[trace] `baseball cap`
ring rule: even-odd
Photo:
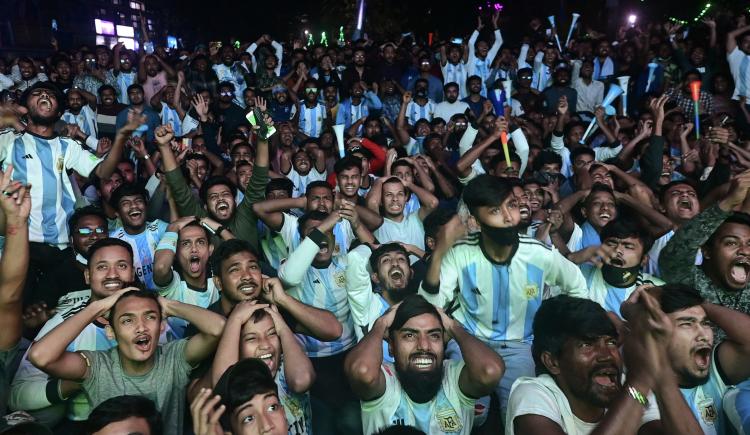
[[[0,434],[4,434],[13,430],[21,433],[25,435],[53,435],[53,432],[45,426],[39,423],[30,415],[22,411],[16,411],[16,412],[3,416],[0,420]]]

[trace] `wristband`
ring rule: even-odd
[[[178,238],[178,234],[175,232],[165,232],[159,242],[156,248],[156,251],[161,250],[168,250],[172,252],[172,253],[176,253],[176,247]]]
[[[221,233],[228,229],[226,226],[222,225],[218,227],[215,232],[216,235],[221,236]]]

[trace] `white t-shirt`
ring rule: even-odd
[[[284,175],[293,182],[293,197],[295,198],[300,197],[305,195],[307,186],[310,183],[314,181],[325,181],[327,176],[327,171],[320,172],[313,166],[306,175],[299,174],[293,166],[292,166],[288,174]]]
[[[400,222],[395,221],[384,217],[383,223],[373,234],[381,244],[392,242],[400,242],[416,246],[423,250],[425,249],[424,240],[424,229],[418,210],[409,214]],[[410,256],[412,264],[416,261],[416,256]]]
[[[458,384],[460,372],[464,366],[464,361],[444,360],[444,367],[442,385],[435,398],[429,402],[422,404],[414,403],[402,388],[397,377],[394,366],[390,364],[384,364],[380,367],[386,378],[386,387],[385,392],[381,397],[374,400],[361,402],[363,430],[365,434],[373,434],[385,428],[395,425],[413,426],[429,435],[450,434],[470,435],[473,423],[475,399],[470,398],[461,392]]]
[[[458,100],[453,103],[449,103],[448,101],[444,101],[436,105],[433,114],[433,118],[439,118],[443,119],[446,123],[449,122],[451,117],[456,114],[463,114],[469,107],[467,103]]]
[[[592,432],[596,427],[598,423],[590,423],[582,421],[573,414],[566,396],[549,375],[544,374],[537,377],[522,377],[517,379],[512,386],[509,398],[505,424],[505,435],[515,435],[513,422],[516,417],[532,414],[546,417],[559,425],[566,434],[573,435],[586,435]],[[654,395],[649,395],[649,407],[641,418],[641,425],[660,419],[658,408]]]
[[[750,55],[744,53],[738,46],[733,51],[727,55],[727,60],[729,64],[731,73],[735,83],[735,87],[732,99],[738,100],[740,96],[750,97]]]

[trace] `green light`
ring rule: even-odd
[[[326,33],[324,30],[321,34],[321,38],[320,43],[326,46],[326,47],[328,46],[328,42],[327,38]]]

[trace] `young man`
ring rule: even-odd
[[[152,400],[139,395],[124,395],[111,398],[106,400],[93,409],[86,424],[85,435],[117,435],[121,434],[136,435],[158,435],[162,433],[162,417]]]
[[[732,213],[734,209],[747,202],[746,198],[750,187],[750,171],[746,171],[733,180],[726,196],[716,204],[708,208],[680,227],[663,249],[659,261],[662,278],[668,283],[679,283],[695,287],[709,301],[745,313],[750,313],[750,292],[746,291],[750,280],[750,261],[745,247],[750,239],[750,217],[745,213]],[[702,265],[695,265],[695,253],[700,248],[704,259]],[[747,207],[742,207],[743,211],[747,212]]]
[[[156,247],[167,229],[168,224],[158,219],[150,222],[146,222],[146,213],[148,197],[148,193],[144,188],[128,184],[123,184],[114,191],[110,200],[110,205],[117,210],[117,215],[122,223],[122,227],[110,229],[110,236],[125,241],[130,244],[135,255],[134,262],[137,278],[144,283],[147,289],[155,289],[153,278],[153,264]]]
[[[629,220],[614,220],[604,226],[600,234],[602,242],[601,246],[592,246],[586,249],[586,255],[581,259],[586,262],[579,265],[586,280],[589,291],[588,298],[598,303],[605,309],[616,314],[621,318],[620,306],[636,288],[645,285],[658,286],[664,284],[661,280],[648,274],[640,272],[647,259],[647,253],[653,240],[648,233]]]
[[[449,231],[450,237],[442,238],[433,252],[431,263],[419,292],[440,307],[458,306],[453,315],[469,332],[490,346],[504,358],[507,372],[495,390],[500,400],[501,411],[505,410],[511,385],[516,378],[534,374],[530,350],[532,335],[529,325],[544,298],[544,286],[558,286],[563,293],[579,296],[587,296],[586,283],[578,268],[556,251],[537,241],[518,234],[519,217],[518,201],[513,193],[511,182],[486,174],[475,178],[466,186],[463,199],[471,214],[481,228],[480,232],[469,237],[466,241],[456,244],[460,231]]]
[[[35,339],[37,341],[74,314],[126,287],[135,281],[132,246],[122,240],[104,237],[89,248],[88,268],[84,271],[85,280],[90,286],[90,290],[72,292],[61,298],[56,308],[57,312],[43,327]],[[46,425],[52,427],[64,417],[74,422],[84,421],[92,408],[85,394],[80,393],[80,384],[48,375],[32,365],[27,352],[12,383],[9,402],[9,408],[17,410],[24,410],[35,416]],[[114,340],[106,334],[104,322],[96,322],[88,324],[66,343],[67,349],[72,351],[89,350],[106,350],[115,345]]]
[[[467,93],[465,88],[468,75],[468,68],[466,63],[468,56],[468,52],[462,54],[462,49],[461,45],[455,44],[451,44],[446,48],[445,44],[440,47],[440,65],[443,78],[443,82],[447,85],[453,83],[456,87],[456,99],[466,97]],[[445,92],[446,99],[449,98],[447,90]],[[439,116],[444,119],[448,119],[451,117],[445,117]]]
[[[181,216],[194,216],[200,218],[208,216],[222,225],[217,231],[219,237],[225,228],[238,238],[249,241],[254,247],[258,247],[257,218],[251,204],[262,200],[268,180],[268,139],[259,137],[253,171],[244,199],[237,207],[235,202],[236,188],[232,182],[224,177],[212,177],[202,184],[200,191],[200,203],[194,196],[180,169],[171,147],[171,142],[175,135],[169,125],[158,127],[156,134],[158,146],[163,157],[165,177],[177,203],[178,211]]]
[[[484,26],[480,17],[478,17],[478,27],[471,33],[468,43],[467,75],[471,76],[475,75],[480,78],[481,94],[483,97],[487,97],[487,87],[492,63],[499,50],[502,45],[503,41],[501,33],[497,26],[497,22],[499,17],[499,11],[492,15],[494,38],[493,45],[489,47],[487,41],[481,40],[477,42],[480,32]]]
[[[334,210],[329,214],[318,211],[308,212],[300,218],[299,233],[304,239],[290,254],[279,270],[279,278],[288,289],[290,295],[304,304],[320,307],[332,313],[343,327],[343,333],[334,341],[324,342],[308,336],[299,336],[318,376],[311,393],[315,418],[313,432],[328,433],[357,433],[360,425],[358,409],[351,400],[355,398],[348,386],[339,382],[343,375],[343,364],[345,356],[356,341],[347,294],[345,280],[347,257],[341,252],[336,252],[333,228],[339,219],[352,219],[351,209]]]
[[[91,303],[36,342],[29,350],[29,360],[40,369],[58,379],[78,382],[93,406],[97,406],[107,399],[125,394],[136,394],[155,398],[156,405],[164,417],[166,434],[182,435],[185,392],[191,369],[214,352],[226,322],[222,316],[201,308],[166,299],[134,288],[124,288],[105,298]],[[116,345],[109,350],[73,352],[66,350],[78,334],[99,318],[108,313],[107,335],[116,340]],[[158,339],[167,326],[166,317],[178,316],[196,325],[200,332],[191,338],[174,341],[163,346],[158,346]]]
[[[359,192],[362,180],[362,160],[352,155],[346,155],[345,157],[337,161],[334,166],[334,170],[336,177],[336,182],[337,192],[345,200],[360,206],[366,205],[364,199]]]
[[[299,148],[296,152],[284,152],[281,156],[279,169],[284,176],[292,180],[294,187],[294,197],[298,197],[304,195],[309,184],[318,181],[326,181],[326,167],[325,156],[322,150],[318,148],[314,148],[314,155],[303,148]]]
[[[325,127],[326,117],[326,108],[324,103],[318,101],[318,95],[317,82],[314,80],[306,80],[304,90],[304,98],[302,103],[299,108],[298,126],[298,130],[305,135],[312,138],[318,138]]]
[[[247,358],[227,369],[217,385],[217,395],[212,397],[210,388],[203,390],[190,405],[193,418],[193,428],[199,428],[196,433],[205,434],[230,433],[240,435],[288,435],[290,429],[274,378],[267,366],[259,359]],[[216,407],[220,402],[222,406]]]
[[[289,433],[293,435],[303,435],[311,433],[311,411],[308,391],[315,379],[315,374],[312,364],[291,329],[284,320],[275,306],[245,301],[237,305],[229,317],[215,356],[211,372],[213,387],[216,388],[221,376],[234,364],[245,359],[256,358],[264,362],[270,371],[278,388],[280,402],[284,409],[289,426]]]
[[[463,114],[466,110],[470,108],[468,104],[462,101],[459,101],[459,83],[450,81],[452,82],[447,82],[444,86],[445,100],[437,104],[435,107],[433,115],[433,120],[439,118],[443,120],[449,120],[454,114]]]
[[[96,108],[96,97],[93,97],[93,101],[88,101],[78,88],[71,88],[67,94],[67,108],[60,119],[67,124],[72,124],[77,125],[83,134],[88,138],[92,138],[95,144],[98,137],[97,122],[97,116],[91,105]],[[89,143],[87,138],[87,144]]]
[[[214,247],[209,243],[219,224],[208,218],[197,220],[193,217],[184,217],[170,224],[158,244],[155,251],[153,277],[155,288],[163,297],[203,308],[207,308],[221,297],[213,280],[209,279],[209,259]],[[169,318],[171,330],[177,338],[183,338],[187,324],[181,319]],[[234,238],[228,230],[221,233],[225,239]]]
[[[345,99],[339,104],[336,119],[336,124],[344,124],[347,131],[356,121],[367,119],[371,111],[375,111],[382,108],[382,103],[378,97],[373,91],[369,90],[366,83],[362,82],[353,82],[350,89],[350,97]],[[362,128],[360,125],[357,133],[362,133]]]
[[[413,245],[424,251],[424,230],[422,224],[422,220],[439,205],[438,199],[432,193],[408,180],[403,180],[397,177],[390,177],[377,180],[372,190],[368,195],[368,204],[378,204],[384,217],[382,224],[372,233],[381,243],[400,242]],[[419,200],[421,207],[417,210],[408,214],[404,213],[407,202],[407,192],[415,194]],[[412,256],[412,262],[416,261],[418,257]]]
[[[29,219],[30,263],[25,292],[27,301],[43,299],[36,294],[47,290],[36,287],[39,279],[50,266],[63,261],[69,241],[67,222],[74,209],[75,195],[67,170],[73,170],[86,177],[94,174],[100,178],[107,178],[112,174],[123,151],[126,137],[136,129],[142,120],[137,116],[131,116],[130,122],[125,123],[109,154],[105,159],[101,159],[87,151],[72,139],[56,136],[54,128],[62,113],[62,96],[54,84],[43,82],[34,85],[22,95],[21,101],[28,113],[28,121],[23,132],[6,131],[0,134],[0,161],[4,161],[3,167],[14,164],[14,179],[24,184],[31,184],[30,195],[34,206]],[[7,105],[0,108],[0,127],[20,128],[20,113]]]
[[[457,322],[419,296],[415,295],[407,298],[397,306],[393,307],[376,321],[372,329],[352,351],[346,361],[346,374],[354,390],[361,400],[363,426],[365,434],[371,434],[393,425],[412,425],[430,435],[453,433],[468,435],[471,431],[474,417],[474,405],[476,398],[489,394],[503,375],[505,367],[499,356],[467,331]],[[465,356],[465,361],[443,360],[446,340],[454,340]],[[394,363],[384,363],[382,340],[386,336]]]
[[[143,122],[148,128],[142,133],[137,133],[144,135],[148,141],[153,141],[155,128],[160,125],[160,119],[159,114],[154,111],[149,105],[144,96],[144,88],[139,84],[132,84],[127,89],[127,93],[129,104],[127,107],[117,114],[115,128],[118,132],[128,123],[128,114],[132,111],[142,114],[146,118]]]

